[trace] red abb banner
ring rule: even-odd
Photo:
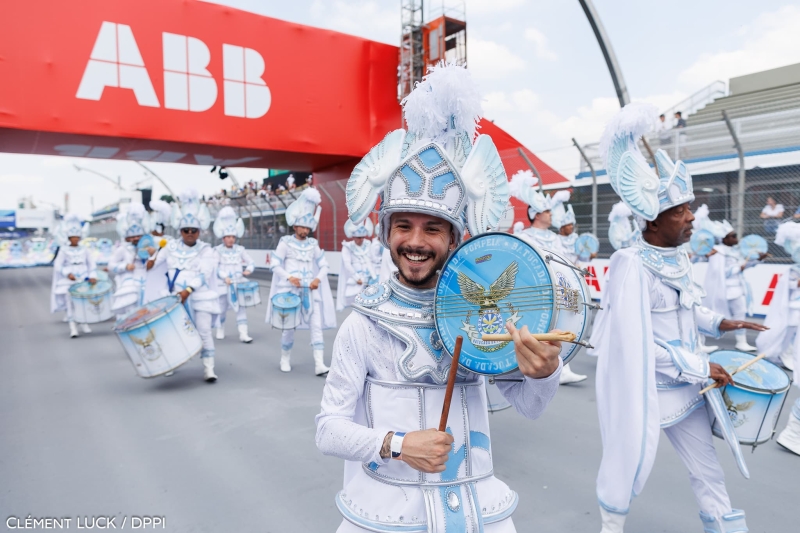
[[[304,169],[317,169],[363,156],[387,131],[400,127],[400,111],[396,99],[397,47],[192,0],[84,0],[68,2],[29,0],[22,2],[4,2],[0,10],[0,80],[0,147],[1,151],[206,164]]]

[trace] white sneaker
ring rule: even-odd
[[[92,331],[88,324],[85,323],[81,325],[82,331],[87,334],[92,332]]]
[[[559,379],[559,383],[563,385],[566,384],[572,384],[581,382],[587,379],[588,376],[579,374],[572,372],[568,364],[563,366]]]
[[[74,321],[70,321],[69,323],[70,333],[70,338],[77,338],[79,335],[77,327],[77,325]]]
[[[170,377],[174,375],[175,373],[174,371],[170,371],[166,373],[165,372],[164,377]]]
[[[790,414],[787,425],[783,431],[779,435],[776,442],[783,447],[792,452],[800,456],[800,420],[792,414]]]
[[[220,327],[216,328],[216,339],[218,340],[222,340],[225,338],[224,327]]]
[[[791,371],[794,371],[794,362],[793,355],[792,351],[785,351],[780,354],[780,364],[785,368]]]
[[[283,372],[291,372],[290,356],[291,358],[291,350],[282,350],[280,360],[280,370]]]
[[[206,357],[201,359],[204,366],[204,380],[208,382],[215,382],[218,378],[214,372],[214,357]]]
[[[735,346],[736,350],[746,352],[751,352],[756,351],[757,347],[750,345],[746,340],[742,340],[737,342]]]
[[[244,343],[249,343],[253,340],[248,334],[248,328],[247,324],[238,324],[239,337],[240,341]]]
[[[324,363],[324,351],[320,349],[313,350],[313,354],[315,365],[315,375],[320,376],[327,374],[329,372],[329,368]]]
[[[707,354],[711,353],[715,351],[720,347],[716,345],[704,345],[700,348],[702,352]]]

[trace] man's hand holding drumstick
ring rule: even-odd
[[[530,378],[539,379],[549,377],[558,369],[561,349],[561,342],[556,340],[539,341],[530,332],[527,326],[517,329],[511,322],[507,322],[505,326],[513,339],[517,361],[522,374]],[[553,333],[564,333],[554,329]]]

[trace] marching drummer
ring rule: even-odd
[[[365,220],[382,194],[379,240],[388,248],[399,271],[388,282],[370,286],[355,299],[354,310],[339,329],[317,423],[316,444],[323,453],[345,459],[344,489],[336,495],[336,504],[343,517],[338,533],[366,531],[484,531],[515,531],[511,517],[519,497],[491,472],[491,449],[483,377],[471,372],[459,372],[455,385],[465,392],[453,396],[447,431],[437,431],[451,359],[435,332],[433,318],[434,290],[440,270],[464,236],[467,209],[471,214],[468,231],[474,236],[498,225],[508,203],[505,173],[486,174],[486,168],[498,168],[499,156],[489,136],[479,135],[472,152],[486,155],[454,164],[447,155],[464,149],[462,142],[472,143],[480,110],[480,98],[466,69],[453,65],[435,67],[403,102],[408,129],[391,132],[355,169],[347,186],[347,202],[353,222]],[[558,343],[538,342],[525,328],[518,330],[509,323],[520,371],[511,375],[516,381],[498,383],[503,394],[523,416],[533,419],[541,414],[557,391],[560,363]],[[488,196],[475,198],[467,194],[468,187]],[[405,136],[416,141],[403,149]],[[449,91],[428,98],[428,92]],[[450,176],[444,185],[434,179]],[[444,189],[441,195],[435,193],[438,185]]]
[[[220,312],[215,271],[218,260],[217,254],[209,244],[199,240],[200,229],[207,229],[210,224],[210,214],[206,205],[201,203],[197,191],[193,189],[188,189],[179,195],[181,206],[174,205],[171,220],[172,226],[180,230],[181,239],[171,241],[159,251],[155,259],[150,259],[147,263],[148,270],[165,265],[167,269],[165,278],[166,283],[161,286],[160,295],[165,296],[172,294],[178,295],[186,307],[202,340],[201,360],[204,367],[204,379],[208,382],[216,381],[217,377],[214,371],[215,349],[212,328],[212,316]]]
[[[569,191],[559,191],[551,198],[541,193],[534,186],[539,182],[528,169],[527,171],[520,171],[512,177],[510,184],[510,191],[513,196],[529,205],[528,214],[531,226],[521,232],[518,236],[538,247],[554,252],[571,261],[561,238],[548,228],[553,225],[552,214],[553,204],[561,206],[570,196]],[[588,376],[573,372],[568,364],[563,367],[560,377],[560,384],[574,384],[586,380]]]
[[[60,243],[60,247],[54,261],[51,295],[51,313],[65,311],[69,327],[71,339],[79,336],[77,325],[73,317],[74,307],[69,294],[69,288],[74,284],[87,280],[92,284],[96,284],[97,278],[96,266],[90,250],[78,243],[87,235],[88,225],[82,225],[80,218],[74,214],[67,214],[56,230],[56,238]],[[80,324],[84,333],[90,333],[91,329],[87,323]]]
[[[661,427],[687,467],[704,531],[719,533],[747,530],[744,511],[732,509],[712,438],[711,427],[704,403],[709,403],[744,476],[749,475],[719,388],[700,395],[699,390],[711,380],[721,386],[732,382],[731,376],[699,349],[698,332],[717,337],[723,332],[744,328],[760,331],[766,329],[758,324],[727,319],[700,305],[704,289],[694,281],[688,254],[682,246],[691,237],[693,216],[688,206],[694,199],[690,178],[684,164],[675,165],[661,149],[656,155],[659,176],[651,171],[634,140],[646,132],[647,121],[634,118],[655,116],[654,107],[643,104],[629,104],[610,122],[601,140],[611,185],[644,227],[641,240],[611,256],[605,313],[600,340],[596,387],[603,451],[597,482],[603,533],[621,533],[632,501],[643,489],[654,463]],[[626,176],[625,187],[618,186],[620,176]]]
[[[226,206],[219,211],[213,226],[213,230],[217,238],[221,238],[223,243],[215,247],[220,260],[217,269],[220,314],[215,318],[216,338],[220,340],[224,339],[224,326],[228,309],[232,308],[236,313],[237,324],[240,342],[249,343],[253,340],[248,333],[246,306],[240,304],[237,291],[236,283],[243,281],[245,276],[249,276],[255,268],[254,262],[243,246],[236,244],[236,240],[244,235],[245,228],[242,219],[238,217],[231,207]]]
[[[316,229],[321,211],[319,190],[309,187],[286,209],[286,223],[293,227],[295,234],[282,237],[272,256],[273,266],[273,278],[270,291],[266,322],[272,322],[272,314],[277,311],[273,305],[273,297],[287,293],[297,295],[300,299],[299,310],[300,318],[299,329],[310,329],[314,363],[316,376],[325,375],[329,369],[324,363],[324,348],[323,329],[336,328],[336,317],[333,299],[327,276],[328,272],[328,264],[323,251],[315,238],[309,234]],[[294,342],[295,329],[285,329],[282,334],[281,345],[280,369],[284,372],[291,372],[291,355]]]
[[[115,274],[116,291],[113,296],[112,310],[119,318],[135,308],[144,304],[145,285],[147,276],[147,270],[146,266],[147,256],[143,259],[139,256],[137,246],[142,236],[147,233],[149,218],[143,204],[131,202],[126,211],[120,215],[117,224],[117,231],[120,237],[124,242],[114,250],[108,265],[109,271]],[[154,256],[157,251],[154,246],[146,250],[150,257]]]
[[[336,305],[337,312],[351,306],[356,295],[362,291],[368,285],[377,279],[370,254],[370,242],[368,238],[372,236],[373,224],[368,217],[360,224],[354,224],[349,218],[344,225],[345,235],[353,241],[342,241],[341,262]]]

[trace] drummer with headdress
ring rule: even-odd
[[[791,259],[792,263],[787,272],[781,276],[775,289],[764,324],[770,329],[759,334],[756,340],[758,351],[766,354],[767,359],[796,373],[800,366],[800,223],[789,221],[779,225],[775,239],[776,245],[782,246]],[[795,454],[800,455],[800,398],[798,398],[790,412],[786,427],[778,436],[777,443]],[[800,388],[800,380],[795,378],[794,384]]]
[[[356,295],[366,287],[378,279],[373,266],[371,254],[371,243],[368,239],[373,235],[373,222],[368,218],[359,224],[355,224],[349,218],[344,225],[345,235],[353,241],[342,241],[341,262],[339,280],[337,288],[337,312],[351,306]]]
[[[206,205],[200,202],[199,193],[193,189],[188,189],[179,195],[180,207],[174,203],[170,222],[173,228],[179,229],[181,238],[171,240],[158,253],[155,259],[147,262],[147,270],[166,266],[166,274],[163,279],[159,276],[150,276],[157,279],[158,296],[177,295],[189,313],[202,340],[201,360],[204,367],[204,379],[208,382],[216,381],[217,377],[214,371],[215,359],[215,349],[212,328],[212,317],[220,312],[216,278],[217,254],[209,244],[199,240],[201,230],[207,229],[211,221],[210,214]],[[151,284],[148,278],[148,290]]]
[[[322,453],[345,459],[344,489],[336,495],[336,505],[344,518],[338,532],[441,531],[514,532],[511,516],[518,503],[517,494],[493,475],[484,377],[460,368],[455,387],[466,392],[453,397],[447,432],[437,430],[451,359],[434,329],[434,289],[441,269],[468,229],[473,237],[498,226],[508,205],[507,179],[494,144],[487,135],[474,136],[481,111],[479,95],[469,72],[461,66],[435,66],[403,102],[408,130],[392,131],[357,164],[347,186],[347,202],[351,221],[364,221],[381,197],[379,238],[400,270],[386,282],[370,286],[355,298],[352,312],[338,331],[317,425],[316,443]],[[557,392],[561,346],[537,341],[525,328],[518,330],[509,322],[520,370],[511,376],[516,380],[498,383],[504,395],[522,415],[535,420]]]
[[[133,202],[118,216],[117,231],[123,242],[115,249],[108,264],[109,271],[115,275],[116,291],[113,296],[112,310],[119,318],[134,309],[146,303],[144,297],[148,272],[146,266],[147,260],[155,255],[158,250],[153,246],[140,250],[138,245],[142,236],[148,233],[149,227],[149,217],[142,203]]]
[[[712,380],[721,385],[733,382],[731,376],[699,349],[698,333],[719,337],[722,332],[743,328],[764,330],[759,324],[730,320],[702,306],[703,288],[694,281],[688,253],[682,246],[691,237],[693,216],[689,205],[694,199],[691,177],[683,161],[673,163],[662,149],[656,154],[661,175],[654,173],[637,147],[637,139],[651,127],[656,108],[643,104],[629,104],[608,124],[599,144],[612,187],[634,214],[643,236],[633,245],[612,254],[605,315],[600,340],[596,387],[603,451],[597,482],[603,533],[621,533],[633,498],[641,492],[652,469],[662,428],[689,471],[704,531],[711,533],[747,531],[744,511],[732,509],[712,438],[711,425],[704,405],[708,403],[718,422],[744,476],[749,476],[733,426],[718,388],[701,395],[698,391]]]
[[[709,256],[704,285],[706,296],[702,303],[715,312],[729,316],[736,320],[743,321],[752,309],[752,295],[750,287],[744,275],[745,270],[756,265],[758,261],[764,259],[768,254],[759,254],[758,260],[748,259],[740,252],[738,235],[728,220],[718,221],[708,220],[706,228],[713,234],[717,242],[713,249],[715,253]],[[737,330],[735,349],[746,352],[756,351],[756,347],[748,344],[745,330]]]
[[[293,227],[294,233],[281,238],[274,252],[271,256],[273,277],[269,297],[266,322],[271,323],[273,312],[273,296],[288,293],[298,296],[300,320],[297,329],[310,329],[312,349],[316,375],[320,376],[328,373],[328,368],[324,363],[324,341],[322,331],[336,327],[335,307],[328,279],[328,263],[318,241],[310,235],[317,227],[321,213],[321,197],[317,188],[309,187],[287,208],[285,216],[288,225]],[[282,330],[280,368],[284,372],[291,372],[291,355],[294,342],[295,328]]]
[[[77,325],[73,317],[74,307],[68,291],[72,285],[87,280],[93,285],[97,280],[97,268],[90,249],[80,245],[80,241],[88,235],[88,224],[84,224],[76,214],[67,214],[56,229],[56,239],[59,243],[60,247],[54,260],[51,293],[51,313],[66,311],[66,317],[69,325],[70,337],[75,338],[79,336]],[[81,324],[84,333],[90,333],[91,329],[87,323]]]
[[[249,276],[255,269],[254,262],[243,246],[236,244],[236,240],[244,235],[245,228],[242,219],[238,217],[232,207],[226,206],[219,211],[213,225],[213,230],[216,237],[222,239],[222,243],[214,248],[220,258],[216,270],[218,279],[217,286],[219,297],[220,314],[215,317],[216,337],[219,341],[224,339],[224,326],[228,309],[233,309],[236,313],[237,325],[240,341],[244,343],[250,343],[253,339],[249,336],[248,329],[246,307],[239,302],[236,284],[243,281],[245,276]]]

